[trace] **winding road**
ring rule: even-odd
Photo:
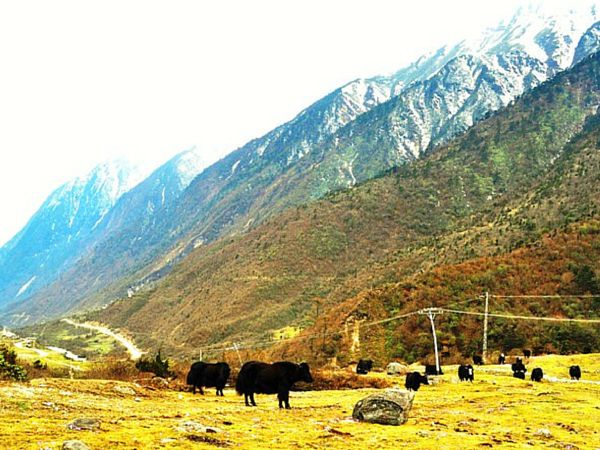
[[[62,319],[62,321],[72,326],[84,328],[94,330],[100,333],[107,335],[111,337],[117,341],[125,347],[129,353],[132,360],[136,360],[140,358],[143,353],[132,341],[122,335],[116,333],[108,328],[103,326],[85,322],[86,323],[79,323],[74,321],[70,319]]]

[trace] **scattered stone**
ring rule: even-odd
[[[381,393],[376,393],[362,399],[355,405],[352,416],[356,420],[387,425],[400,425],[405,423],[408,419],[408,414],[412,406],[414,396],[413,392],[397,389],[387,389]]]
[[[128,386],[119,385],[115,385],[113,388],[114,391],[125,395],[136,395],[136,391],[132,388]]]
[[[63,442],[62,449],[63,450],[90,450],[90,447],[85,444],[84,442],[77,440],[70,440]]]
[[[178,431],[188,433],[219,433],[222,431],[218,428],[214,427],[208,427],[201,424],[197,422],[189,420],[185,420],[180,422],[176,429]]]
[[[209,436],[203,435],[199,435],[191,434],[186,436],[189,441],[196,442],[200,442],[209,444],[218,447],[227,447],[231,445],[229,442],[220,440]]]
[[[172,438],[164,438],[160,440],[160,443],[163,444],[174,442],[178,439]]]
[[[332,434],[338,435],[341,436],[352,436],[352,434],[350,433],[341,431],[336,429],[329,426],[326,426],[325,425],[324,430]]]
[[[85,430],[89,430],[93,431],[100,428],[101,422],[100,420],[92,418],[79,418],[68,424],[69,429],[78,431]]]
[[[551,438],[552,436],[552,434],[549,429],[545,428],[540,428],[542,429],[538,429],[534,434],[536,436],[538,436],[546,438]]]

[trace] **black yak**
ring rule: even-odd
[[[572,365],[571,367],[570,365],[569,372],[570,378],[573,380],[579,380],[581,377],[581,371],[580,366],[576,365]]]
[[[279,402],[279,408],[283,408],[284,403],[286,409],[290,409],[289,400],[289,393],[290,389],[294,383],[300,381],[309,382],[313,381],[308,364],[306,363],[297,364],[290,362],[284,361],[271,364],[255,361],[245,362],[240,371],[236,383],[236,390],[240,395],[244,395],[246,406],[256,406],[254,398],[254,393],[273,394],[277,394]]]
[[[440,366],[439,373],[435,364],[426,364],[425,367],[425,374],[428,375],[442,375],[443,373],[442,369]]]
[[[187,384],[193,386],[193,393],[195,394],[197,387],[201,394],[204,394],[202,387],[216,387],[216,395],[224,396],[223,389],[225,386],[230,374],[230,368],[228,364],[224,362],[212,363],[196,362],[192,364],[187,376]]]
[[[465,365],[464,364],[459,366],[458,370],[458,374],[460,381],[471,381],[471,383],[474,379],[474,372],[473,368],[471,364]]]
[[[412,391],[418,391],[421,384],[429,385],[427,376],[422,375],[418,372],[414,372],[406,374],[405,386],[407,390]]]
[[[360,359],[356,367],[356,373],[359,374],[366,374],[370,371],[372,370],[373,365],[373,361],[371,360]]]
[[[543,370],[540,368],[534,368],[531,373],[531,380],[537,382],[541,382],[541,381],[543,377]]]

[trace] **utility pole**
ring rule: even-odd
[[[437,337],[436,335],[434,319],[437,314],[442,314],[443,310],[439,308],[426,308],[417,312],[420,314],[427,315],[430,321],[431,325],[434,345],[434,352],[436,365],[436,369],[437,375],[441,373],[437,342]]]
[[[237,343],[234,343],[233,346],[233,348],[236,352],[239,360],[240,366],[241,368],[242,364],[242,359],[239,351],[239,347]]]
[[[482,358],[484,363],[486,362],[487,352],[487,344],[488,324],[489,302],[489,293],[487,290],[485,293],[485,301],[484,316],[483,337],[482,354]]]

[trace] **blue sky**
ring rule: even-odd
[[[196,146],[211,162],[295,116],[298,112],[330,91],[355,78],[390,73],[413,61],[417,56],[495,24],[515,10],[521,1],[450,1],[334,0],[270,1],[258,0],[192,1],[44,1],[0,2],[0,121],[0,245],[19,230],[53,189],[107,159],[124,157],[156,165],[183,150]]]

